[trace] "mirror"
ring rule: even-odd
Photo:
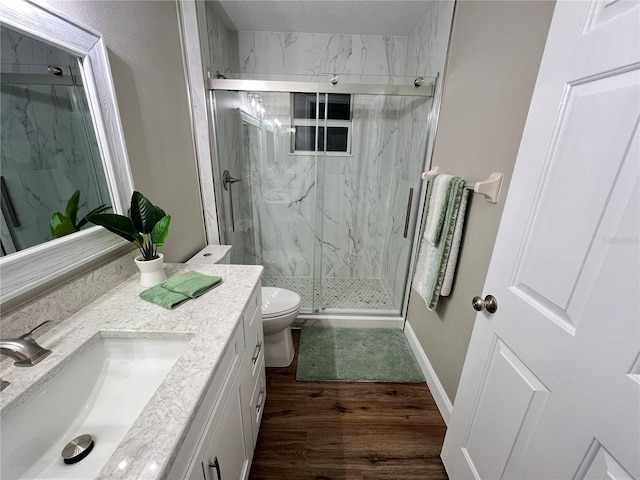
[[[48,8],[22,0],[0,4],[2,56],[1,82],[2,148],[0,238],[5,255],[1,259],[0,305],[22,296],[36,288],[50,285],[55,280],[122,251],[127,242],[99,227],[87,226],[75,233],[53,239],[49,222],[53,213],[64,212],[69,199],[76,189],[80,191],[79,220],[91,209],[104,204],[110,205],[114,212],[125,214],[133,187],[106,49],[100,34]]]
[[[4,256],[57,238],[71,229],[51,231],[50,224],[55,212],[65,212],[66,204],[77,189],[81,194],[75,227],[90,210],[111,203],[98,146],[80,73],[78,59],[73,55],[0,25],[0,134],[2,147],[0,151],[0,202],[2,218],[0,218],[0,255]]]

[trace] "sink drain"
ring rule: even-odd
[[[78,462],[85,458],[92,450],[95,444],[91,435],[87,434],[83,434],[75,438],[65,446],[62,452],[62,456],[65,464],[73,464]]]

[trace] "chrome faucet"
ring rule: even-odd
[[[53,352],[40,346],[31,336],[36,330],[50,322],[46,321],[37,326],[27,333],[17,338],[10,338],[0,339],[0,354],[6,355],[15,360],[14,366],[33,366]]]

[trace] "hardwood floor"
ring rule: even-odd
[[[411,479],[432,480],[448,479],[439,456],[446,428],[426,384],[314,382],[297,382],[295,379],[297,356],[291,366],[284,368],[267,368],[267,400],[249,478],[255,480],[286,480],[291,479],[338,480]],[[300,331],[294,331],[294,343],[297,351]]]

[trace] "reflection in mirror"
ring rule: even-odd
[[[26,36],[2,26],[0,30],[0,53],[2,60],[0,72],[0,173],[1,200],[0,239],[2,256],[51,240],[53,236],[50,226],[51,217],[56,212],[64,212],[69,199],[76,190],[80,190],[80,205],[77,216],[79,221],[90,210],[104,204],[111,204],[97,141],[82,80],[78,58],[62,50]]]
[[[74,277],[129,250],[129,243],[100,227],[92,226],[75,231],[86,212],[103,203],[108,204],[115,213],[125,214],[133,189],[133,185],[106,46],[100,33],[47,6],[25,0],[0,1],[0,24],[2,28],[2,62],[12,64],[2,71],[2,150],[7,152],[7,158],[2,158],[2,176],[6,177],[1,217],[3,245],[13,243],[16,251],[0,258],[0,307],[6,312],[63,281]],[[64,230],[72,233],[49,241],[52,214],[65,211],[74,192],[80,192],[80,207],[73,228]],[[31,240],[23,240],[17,233],[18,227],[10,227],[17,218],[17,222],[39,231]],[[16,117],[5,125],[4,112],[5,102],[12,102]],[[46,71],[37,65],[47,65]]]

